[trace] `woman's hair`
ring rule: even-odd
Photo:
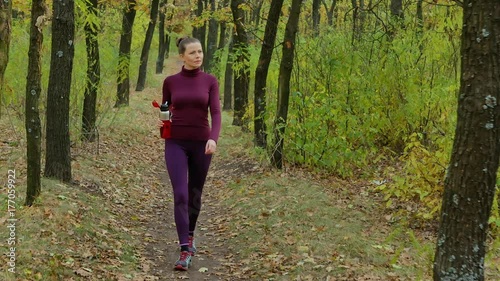
[[[182,38],[178,38],[176,42],[176,47],[177,45],[179,54],[184,54],[184,53],[186,50],[186,46],[192,43],[199,43],[201,42],[197,39],[192,37],[180,37]]]

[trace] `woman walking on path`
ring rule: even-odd
[[[194,234],[198,217],[200,212],[202,192],[212,156],[216,149],[221,127],[221,116],[218,81],[214,76],[203,72],[200,68],[203,62],[203,52],[199,39],[187,37],[177,40],[180,58],[185,62],[179,73],[169,76],[164,80],[162,103],[168,102],[169,109],[172,114],[172,119],[170,137],[165,142],[165,155],[166,165],[173,189],[174,201],[174,217],[180,245],[180,257],[175,263],[175,269],[182,270],[187,270],[196,251],[194,240]],[[211,127],[209,124],[208,113],[210,113]]]

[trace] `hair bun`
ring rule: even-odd
[[[184,40],[190,37],[185,36],[183,37],[178,38],[176,42],[176,46],[179,47],[180,43]]]

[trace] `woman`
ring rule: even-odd
[[[199,39],[187,37],[177,40],[180,58],[185,62],[180,72],[165,79],[163,85],[163,103],[168,102],[169,108],[172,114],[171,135],[165,142],[165,155],[166,165],[173,189],[174,199],[174,217],[180,245],[180,256],[175,265],[175,269],[182,270],[187,270],[191,263],[191,259],[196,251],[194,240],[194,233],[201,206],[202,192],[212,156],[216,149],[221,127],[221,115],[219,97],[219,88],[217,80],[214,76],[203,72],[200,68],[203,61],[203,51]],[[208,113],[210,113],[211,125],[209,127]]]

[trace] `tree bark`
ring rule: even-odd
[[[41,67],[41,55],[43,40],[43,33],[40,26],[36,26],[37,19],[42,19],[46,15],[47,7],[44,0],[33,0],[31,6],[30,35],[30,43],[28,53],[28,68],[26,82],[25,119],[27,150],[27,189],[25,205],[30,206],[32,205],[41,192],[41,125],[39,109],[39,98],[42,90],[41,81],[42,74]]]
[[[130,84],[129,72],[130,70],[130,55],[132,40],[133,23],[134,23],[136,12],[136,7],[137,3],[136,0],[128,0],[127,5],[124,9],[123,14],[122,27],[122,31],[120,40],[119,53],[118,69],[117,88],[117,100],[114,107],[129,106]]]
[[[248,102],[249,80],[250,75],[249,64],[248,35],[245,26],[245,12],[242,8],[243,0],[231,0],[231,8],[236,30],[236,34],[234,37],[234,47],[237,55],[235,60],[238,65],[235,75],[234,84],[234,112],[233,125],[238,126],[244,126],[243,119],[247,108]]]
[[[318,36],[319,34],[320,13],[320,1],[322,0],[313,0],[312,5],[312,27],[314,36]]]
[[[147,69],[149,54],[149,52],[154,34],[154,31],[156,24],[158,16],[159,0],[152,0],[151,4],[150,19],[146,33],[145,39],[142,50],[141,54],[139,71],[138,76],[138,81],[136,87],[136,91],[142,91],[145,86],[147,74]]]
[[[214,16],[216,9],[216,0],[210,0],[211,17],[209,21],[208,28],[207,45],[207,49],[206,51],[207,55],[204,62],[205,68],[206,73],[213,73],[212,69],[216,65],[215,58],[215,52],[217,48],[218,30],[218,23]]]
[[[461,63],[462,67],[457,114],[457,122],[453,147],[446,177],[441,212],[434,266],[434,280],[484,280],[484,259],[486,250],[488,223],[495,194],[496,175],[500,153],[500,115],[498,103],[500,99],[500,23],[500,3],[496,0],[465,0],[463,7],[463,27],[461,41]]]
[[[290,88],[290,81],[293,68],[295,45],[295,41],[300,15],[302,0],[292,0],[292,4],[289,18],[286,26],[282,52],[282,59],[280,65],[278,91],[277,113],[274,124],[274,135],[275,141],[272,152],[271,161],[274,167],[281,169],[283,166],[283,153],[285,130],[287,122],[287,118],[289,102]]]
[[[234,52],[234,34],[232,34],[229,39],[228,53],[226,65],[225,69],[224,82],[224,93],[223,106],[223,110],[231,110],[232,108],[233,90],[233,69],[232,64],[233,66]]]
[[[206,50],[205,46],[206,28],[206,23],[203,23],[203,25],[193,27],[193,37],[197,38],[200,42],[203,50]],[[203,0],[198,0],[197,3],[197,9],[195,13],[196,17],[197,18],[201,18],[204,10],[204,4]]]
[[[257,147],[263,148],[267,147],[267,130],[265,121],[266,107],[266,93],[267,79],[269,67],[271,61],[274,48],[280,15],[284,0],[272,0],[270,7],[265,29],[265,31],[260,54],[258,64],[255,73],[254,102],[254,117],[255,143]]]
[[[98,135],[98,131],[96,125],[96,107],[97,95],[100,83],[100,60],[98,38],[99,24],[95,23],[99,22],[98,7],[98,0],[87,0],[86,2],[88,15],[92,20],[86,21],[84,26],[86,41],[87,63],[87,77],[84,100],[82,118],[82,139],[91,142],[95,141]]]
[[[165,55],[166,47],[165,28],[165,17],[167,0],[161,0],[159,10],[159,19],[158,34],[159,46],[157,59],[156,64],[156,74],[161,74],[163,71]]]
[[[4,90],[4,76],[9,59],[9,53],[12,29],[11,25],[12,17],[12,1],[0,1],[0,106],[3,100]],[[0,112],[0,118],[1,116],[1,110]]]
[[[71,171],[70,138],[69,129],[69,102],[70,98],[74,51],[74,34],[75,30],[74,11],[74,1],[70,0],[62,0],[53,2],[52,25],[52,38],[51,59],[47,100],[46,129],[46,146],[45,169],[45,176],[58,179],[65,182],[71,182]]]

